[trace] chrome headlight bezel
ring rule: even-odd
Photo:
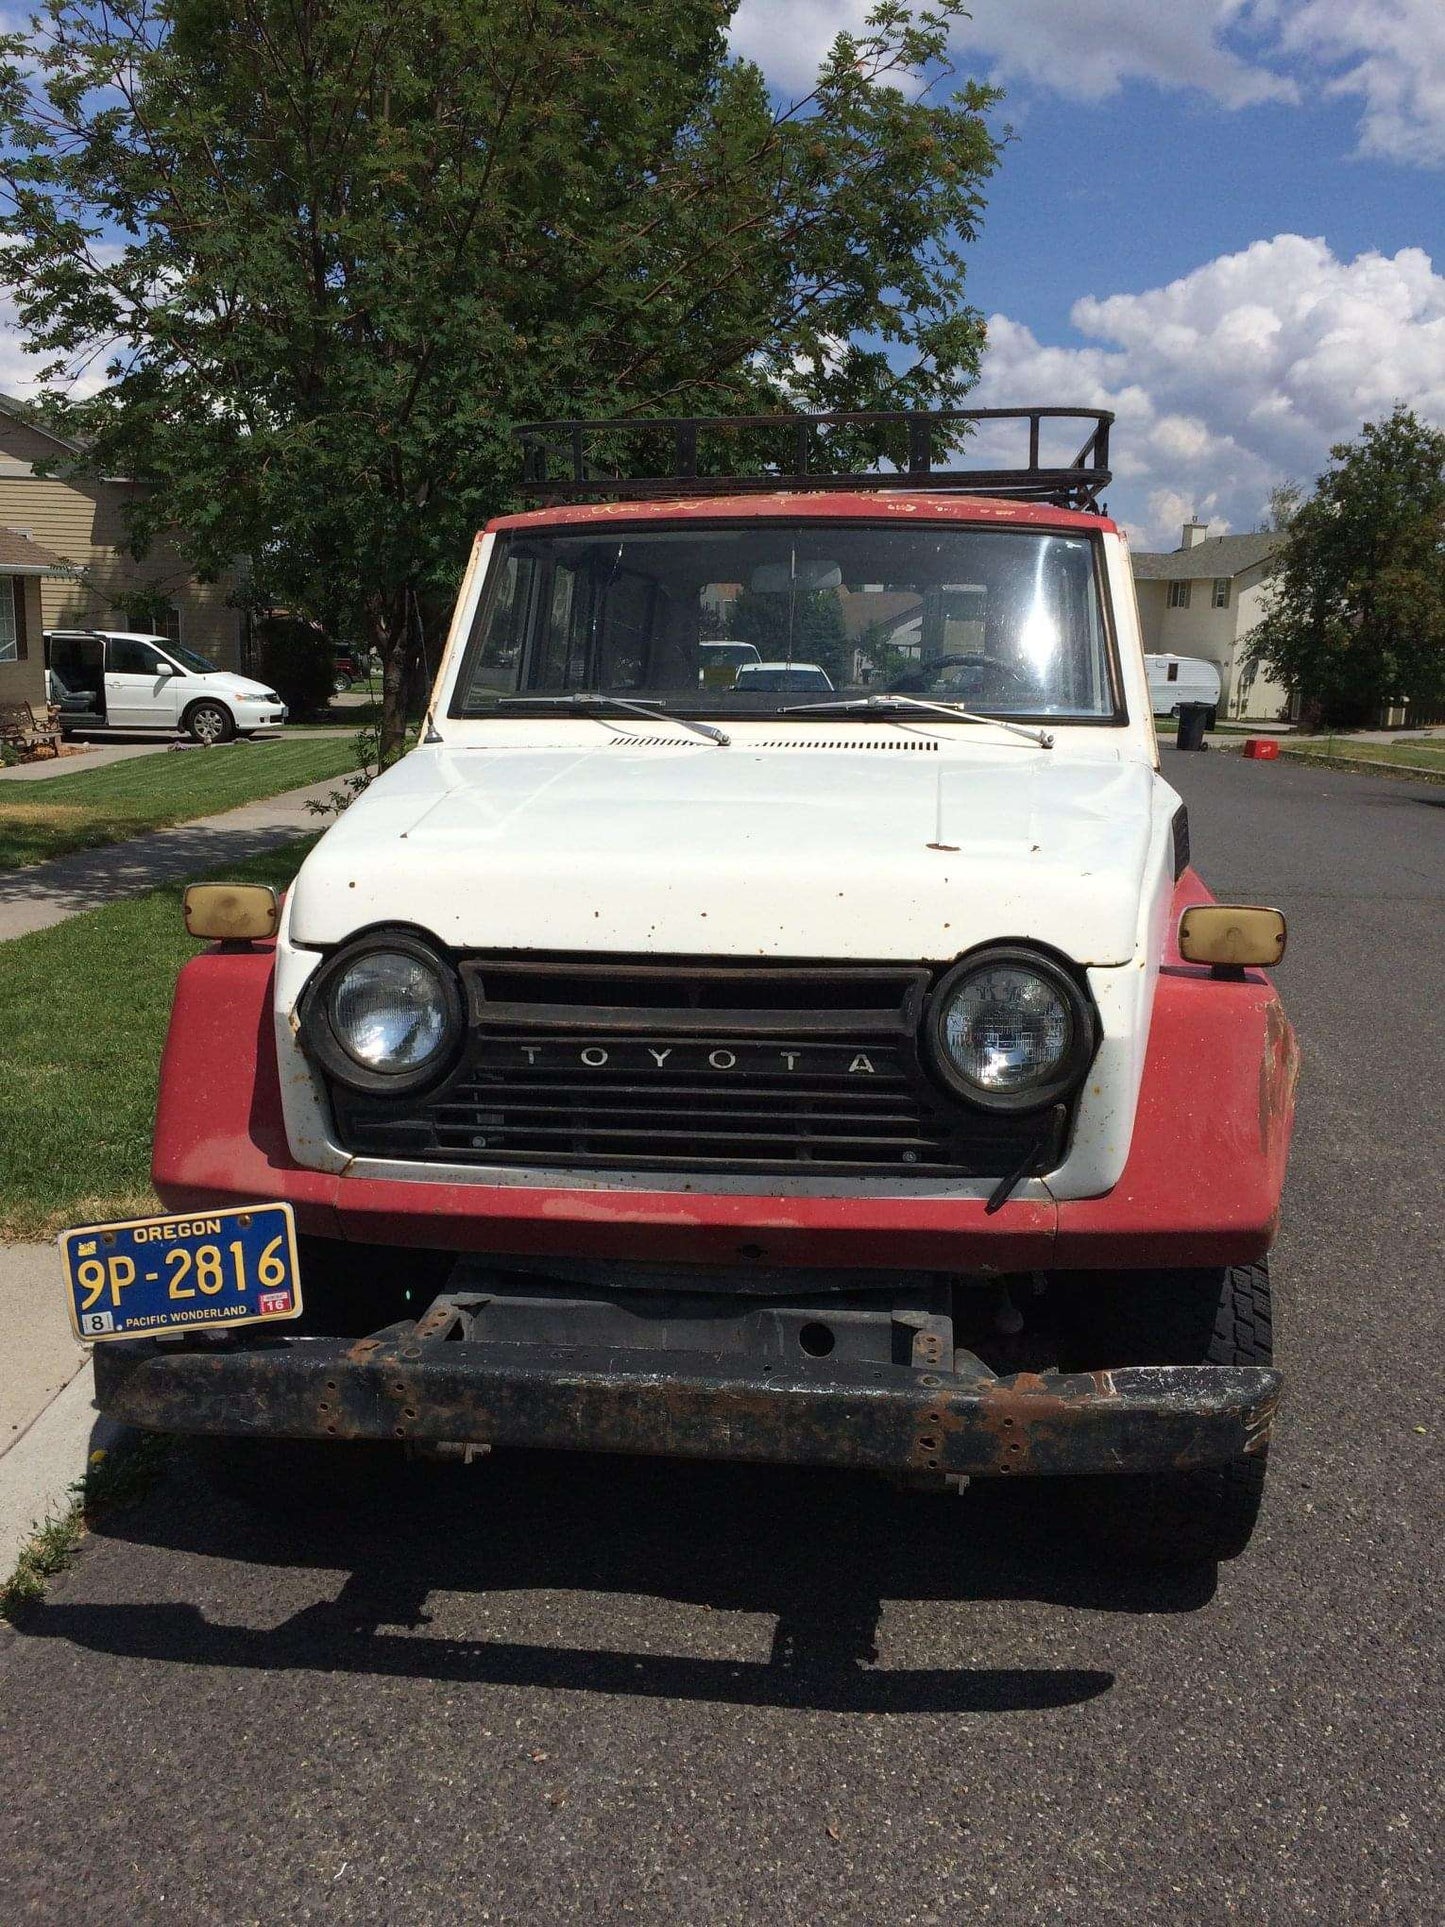
[[[309,981],[302,1001],[299,1035],[302,1045],[332,1079],[351,1090],[371,1095],[402,1096],[438,1084],[455,1066],[465,1035],[465,1003],[461,984],[455,968],[438,947],[412,931],[379,927],[360,934],[328,956]],[[351,1050],[336,1016],[336,997],[346,977],[357,963],[378,953],[405,957],[422,966],[436,982],[443,1021],[439,1043],[422,1063],[391,1070],[366,1064]]]
[[[929,999],[923,1022],[924,1053],[931,1070],[952,1095],[974,1107],[999,1113],[1019,1113],[1045,1109],[1077,1091],[1098,1049],[1099,1025],[1095,1007],[1076,977],[1056,959],[1026,945],[1005,944],[985,946],[965,956],[939,980]],[[991,1090],[966,1075],[948,1051],[945,1028],[946,1017],[961,987],[974,977],[1003,967],[1037,976],[1056,994],[1069,1016],[1070,1030],[1066,1047],[1051,1075],[1010,1092]]]

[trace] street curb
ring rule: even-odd
[[[1281,743],[1278,761],[1319,768],[1397,777],[1445,784],[1445,770],[1438,765],[1421,765],[1392,763],[1342,755],[1315,753],[1307,750],[1289,748]],[[1228,753],[1241,754],[1232,746],[1219,745]]]
[[[96,1451],[109,1455],[125,1448],[138,1433],[98,1414],[93,1405],[92,1375],[88,1361],[0,1457],[0,1583],[10,1576],[25,1545],[43,1523],[66,1512],[75,1498],[71,1488],[83,1478]]]

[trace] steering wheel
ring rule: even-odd
[[[1013,666],[983,654],[942,656],[930,664],[913,667],[894,677],[888,686],[888,693],[913,694],[917,695],[937,693],[940,700],[949,700],[948,686],[939,687],[940,672],[952,667],[965,666],[983,672],[978,688],[969,692],[970,700],[988,700],[1034,694],[1025,678]]]

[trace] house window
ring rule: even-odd
[[[1213,580],[1212,601],[1211,606],[1215,609],[1226,609],[1230,606],[1231,586],[1231,578],[1217,578]]]
[[[23,578],[0,578],[0,632],[0,663],[13,662],[20,660],[20,624],[17,620],[17,598],[24,593]]]
[[[180,608],[171,603],[162,612],[157,632],[176,642],[182,641]]]
[[[1170,608],[1186,609],[1190,608],[1191,592],[1191,582],[1187,580],[1175,580],[1169,584],[1168,604]]]

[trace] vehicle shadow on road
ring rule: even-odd
[[[1113,1673],[1087,1667],[881,1667],[876,1635],[884,1601],[1040,1601],[1093,1610],[1159,1614],[1197,1610],[1213,1595],[1213,1571],[1167,1577],[1103,1567],[1069,1555],[1068,1541],[1041,1488],[975,1489],[959,1497],[900,1493],[880,1484],[825,1472],[508,1453],[476,1468],[407,1468],[328,1506],[289,1505],[301,1495],[277,1491],[255,1507],[214,1492],[197,1451],[179,1446],[170,1473],[140,1508],[103,1520],[99,1535],[169,1552],[348,1574],[337,1597],[308,1605],[271,1630],[217,1623],[189,1604],[47,1602],[28,1617],[25,1630],[112,1655],[262,1671],[313,1670],[857,1713],[984,1712],[1056,1708],[1108,1692]],[[550,1594],[643,1596],[777,1619],[766,1662],[547,1644]],[[430,1594],[535,1594],[540,1641],[458,1640],[428,1633]]]

